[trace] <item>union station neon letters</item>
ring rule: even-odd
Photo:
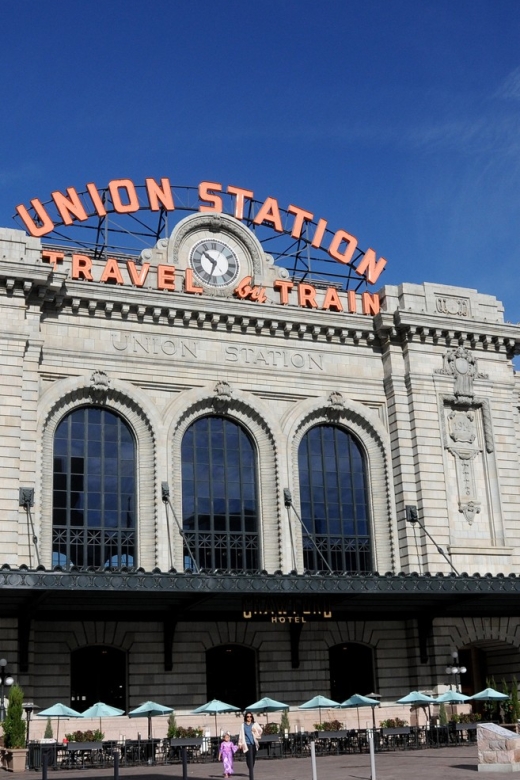
[[[86,184],[86,193],[80,193],[73,187],[68,187],[65,194],[57,190],[51,193],[52,200],[61,220],[60,224],[71,225],[76,221],[81,222],[94,216],[105,217],[108,211],[124,214],[137,212],[141,207],[135,184],[129,179],[115,179],[108,183],[107,192],[111,202],[111,209],[93,182]],[[268,196],[251,221],[256,225],[266,225],[279,233],[289,233],[295,240],[302,237],[305,225],[309,228],[315,216],[312,212],[291,204],[285,210],[294,218],[289,229],[284,229],[279,205],[276,198]],[[226,193],[234,198],[234,217],[240,220],[244,219],[246,204],[253,199],[254,194],[252,190],[230,185],[225,189],[221,183],[204,181],[198,185],[199,212],[222,212],[224,208],[222,194]],[[333,259],[342,264],[350,264],[358,246],[357,238],[343,229],[335,231],[327,247],[323,245],[328,227],[327,219],[318,218],[310,242],[313,247],[325,250]],[[35,237],[42,237],[52,232],[56,225],[47,208],[37,197],[30,201],[37,219],[34,219],[24,204],[17,205],[16,210],[30,234]],[[168,178],[161,178],[160,183],[152,178],[145,178],[145,187],[149,210],[154,211],[174,211],[175,207],[172,186]],[[376,282],[388,262],[381,256],[378,260],[375,250],[368,248],[355,268],[356,273],[364,277],[371,285]]]

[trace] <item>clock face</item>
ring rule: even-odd
[[[238,258],[234,250],[221,240],[211,238],[198,241],[191,249],[189,261],[194,273],[203,284],[214,287],[223,287],[232,284],[237,278],[240,266]]]

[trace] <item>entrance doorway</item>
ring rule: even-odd
[[[71,706],[81,712],[99,701],[121,709],[126,709],[126,685],[127,673],[126,654],[121,650],[107,646],[91,646],[78,649],[71,653]]]
[[[253,649],[231,644],[218,646],[210,649],[206,652],[207,692],[208,700],[218,699],[228,704],[238,707],[242,710],[257,700],[256,669],[256,654]]]
[[[365,695],[376,690],[373,652],[372,648],[364,644],[352,642],[332,646],[329,651],[330,685],[332,699],[341,703],[355,693]]]

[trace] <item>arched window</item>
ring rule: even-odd
[[[53,513],[53,565],[87,567],[134,566],[136,552],[136,462],[134,437],[129,427],[119,415],[98,407],[82,407],[68,414],[57,427],[54,441]]]
[[[366,695],[376,691],[373,651],[371,647],[360,643],[353,642],[340,644],[329,648],[330,685],[331,697],[334,701],[342,702],[355,693]]]
[[[234,421],[218,416],[208,416],[199,419],[190,426],[183,437],[182,452],[183,529],[185,536],[184,557],[185,569],[201,569],[254,570],[259,568],[258,509],[256,456],[252,441],[244,429]]]
[[[257,700],[256,671],[256,654],[253,649],[233,644],[214,646],[206,652],[207,700],[209,701],[216,699],[243,709]]]
[[[306,570],[315,571],[327,569],[327,564],[333,571],[346,572],[369,572],[372,567],[365,458],[359,445],[353,436],[337,425],[318,425],[310,430],[303,438],[299,448],[299,464],[301,515],[304,527],[303,540],[304,566]]]
[[[108,646],[89,646],[77,649],[71,653],[71,706],[75,709],[83,711],[94,704],[101,701],[111,706],[126,710],[126,681],[127,677],[126,662],[126,655],[124,651]]]

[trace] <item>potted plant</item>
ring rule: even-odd
[[[27,750],[26,747],[26,724],[23,718],[23,692],[19,685],[14,684],[10,690],[8,702],[7,714],[5,720],[2,725],[4,733],[4,751],[3,762],[6,768],[10,771],[17,772],[24,771],[26,767]]]

